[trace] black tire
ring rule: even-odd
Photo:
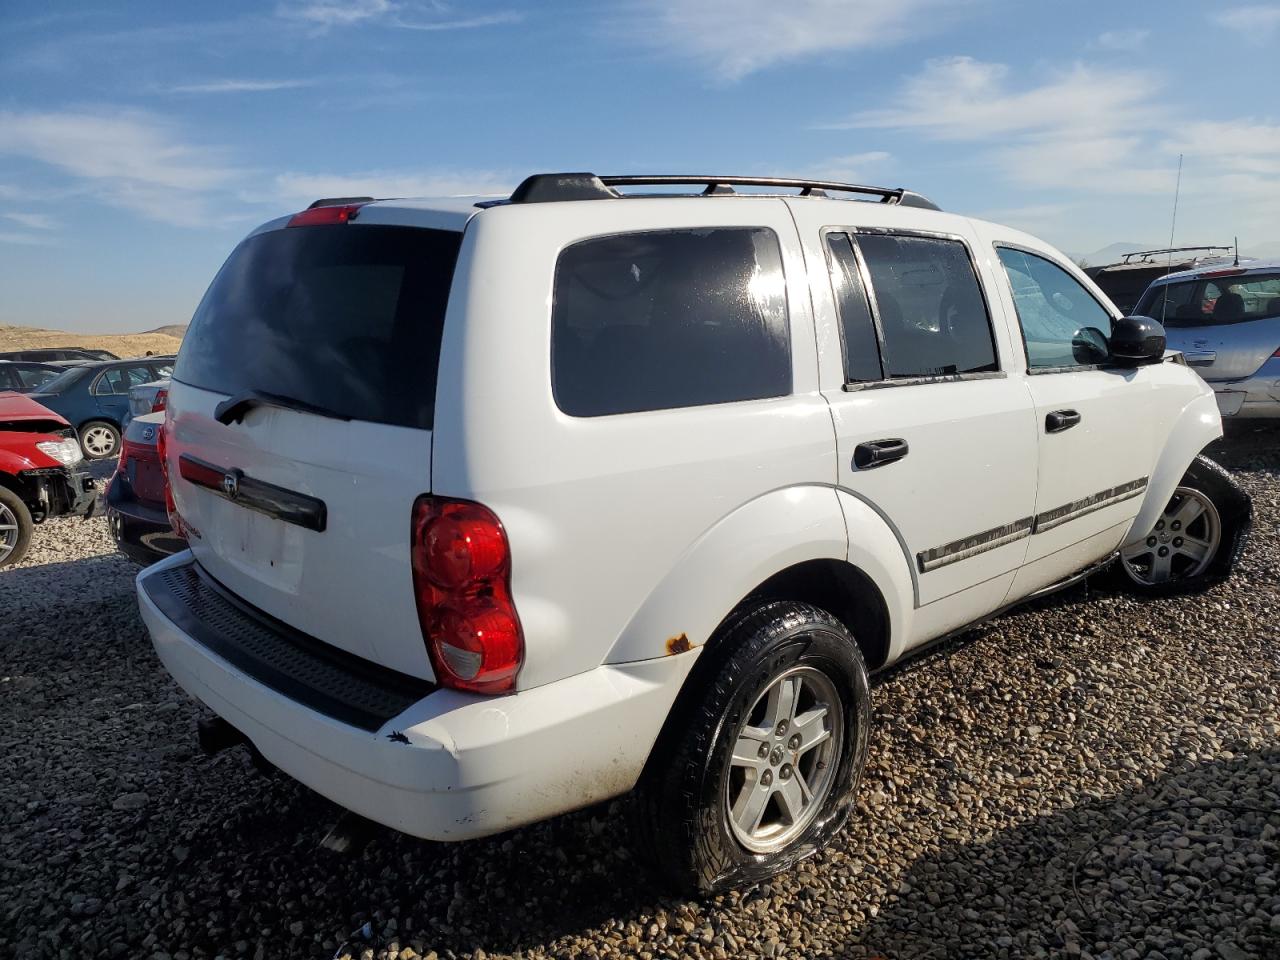
[[[1222,466],[1204,455],[1198,455],[1185,473],[1167,511],[1189,494],[1201,496],[1212,504],[1220,528],[1215,547],[1200,570],[1193,569],[1162,582],[1146,582],[1142,575],[1142,561],[1130,562],[1124,555],[1115,562],[1109,573],[1114,584],[1136,595],[1158,597],[1197,593],[1219,583],[1230,576],[1245,546],[1252,521],[1252,499]],[[1152,530],[1151,535],[1157,542],[1154,548],[1159,549],[1165,539],[1175,532],[1170,529]]]
[[[0,568],[23,560],[28,551],[34,528],[34,523],[28,508],[18,495],[8,488],[0,487],[0,518],[0,526],[17,526],[16,537],[10,536],[16,531],[0,530]],[[11,514],[15,522],[11,524],[5,522]]]
[[[79,441],[85,458],[90,460],[107,459],[119,455],[121,436],[119,429],[112,422],[101,420],[94,420],[81,425],[79,432]],[[100,452],[93,452],[86,444],[86,439],[91,433],[96,437],[106,435],[110,440],[110,448],[101,448],[94,439],[94,447]]]
[[[855,639],[833,615],[807,604],[775,600],[740,610],[723,626],[695,666],[655,746],[631,804],[633,848],[678,891],[704,896],[768,879],[823,848],[847,821],[866,759],[871,713],[867,669]],[[830,737],[826,761],[835,763],[835,775],[810,772],[806,776],[823,785],[820,797],[810,802],[814,811],[797,820],[789,829],[801,829],[777,849],[759,853],[745,847],[729,824],[729,791],[733,788],[731,754],[756,702],[783,676],[796,670],[820,683],[823,676],[842,703],[832,706],[831,715],[839,717],[840,735]],[[764,764],[778,762],[779,742]]]

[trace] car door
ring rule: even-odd
[[[824,315],[838,334],[840,367],[823,362],[823,385],[835,423],[839,489],[871,506],[895,531],[912,574],[916,608],[905,644],[916,644],[972,620],[1000,605],[1025,554],[1035,497],[1036,441],[1030,397],[1006,368],[1011,338],[993,324],[963,219],[946,218],[956,232],[941,234],[902,228],[814,227],[822,258],[810,269],[821,340]]]
[[[145,383],[155,378],[150,365],[145,363],[109,368],[100,376],[93,388],[97,407],[102,417],[118,424],[123,422],[128,409],[128,392],[131,387]]]
[[[1149,478],[1156,432],[1152,367],[1118,367],[1109,363],[1107,347],[1114,315],[1051,249],[995,236],[994,249],[1004,280],[1000,298],[1021,331],[1026,361],[1024,381],[1035,406],[1039,453],[1039,464],[1034,524],[1024,567],[1010,592],[1012,600],[1072,575],[1115,550],[1139,510]]]

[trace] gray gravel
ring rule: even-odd
[[[22,957],[331,957],[345,940],[350,957],[796,957],[977,958],[1070,957],[1223,960],[1280,958],[1280,629],[1280,431],[1248,428],[1219,453],[1255,496],[1256,531],[1237,578],[1200,598],[1141,603],[1096,586],[1080,587],[973,631],[949,650],[882,679],[875,689],[877,728],[858,814],[833,848],[769,884],[704,903],[664,898],[633,864],[617,802],[481,842],[438,846],[379,829],[361,855],[341,857],[316,847],[337,808],[284,777],[259,776],[239,750],[208,760],[195,751],[192,727],[200,711],[161,673],[133,606],[131,565],[113,554],[103,521],[55,521],[39,531],[29,560],[0,576],[0,955]],[[348,938],[368,922],[369,938]]]

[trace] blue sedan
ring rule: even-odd
[[[32,394],[33,399],[64,417],[77,431],[85,458],[104,459],[118,454],[121,441],[121,429],[129,409],[129,391],[131,387],[147,383],[171,375],[173,364],[173,357],[149,357],[130,360],[97,362],[70,368]]]

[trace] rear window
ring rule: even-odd
[[[1138,314],[1152,317],[1171,327],[1219,326],[1280,316],[1280,272],[1275,273],[1206,277],[1154,286],[1144,295],[1136,310]]]
[[[556,402],[566,414],[587,417],[779,397],[791,393],[791,363],[785,283],[777,235],[765,228],[710,228],[624,234],[582,241],[565,249],[557,263],[552,324],[552,378]]]
[[[256,389],[320,407],[353,419],[427,429],[432,427],[438,362],[444,316],[462,235],[457,232],[404,227],[344,224],[279,229],[252,237],[239,244],[219,273],[195,313],[173,374],[175,380],[229,396]]]
[[[41,391],[50,394],[61,394],[73,386],[92,371],[86,368],[77,368],[73,367],[54,377],[42,386]]]

